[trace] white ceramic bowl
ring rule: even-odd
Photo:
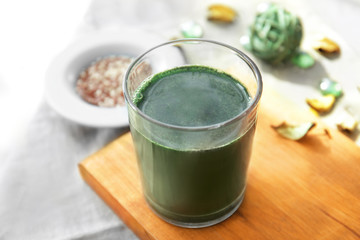
[[[165,41],[164,39],[156,35],[145,32],[130,30],[121,30],[121,33],[107,32],[96,32],[91,34],[85,35],[78,39],[53,60],[46,73],[45,86],[45,97],[50,106],[65,118],[84,125],[95,127],[120,127],[128,125],[128,119],[126,106],[122,106],[110,108],[96,106],[86,102],[78,95],[75,89],[77,79],[80,73],[96,60],[101,57],[112,55],[122,55],[134,58],[149,49]]]

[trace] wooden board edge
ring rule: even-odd
[[[118,216],[140,239],[147,240],[155,240],[155,238],[148,232],[143,227],[132,215],[128,213],[128,212],[117,200],[117,199],[112,196],[96,179],[91,173],[87,171],[86,164],[86,160],[78,164],[78,168],[81,176],[88,185],[96,192],[99,197],[100,195],[102,199]]]

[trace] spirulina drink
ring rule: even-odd
[[[140,85],[133,96],[133,101],[142,113],[160,124],[167,125],[175,131],[166,132],[160,128],[138,122],[130,122],[130,125],[136,151],[146,201],[158,215],[168,221],[179,225],[209,222],[222,217],[231,215],[234,210],[241,202],[244,195],[246,180],[246,176],[251,150],[252,140],[255,130],[255,121],[238,136],[227,141],[217,144],[212,141],[212,137],[225,139],[234,132],[229,128],[223,132],[211,132],[217,125],[235,118],[249,106],[251,99],[246,88],[239,81],[228,74],[208,67],[196,65],[189,65],[175,68],[155,74]],[[188,134],[186,138],[175,129],[180,128],[195,129],[199,127],[208,127],[211,134],[195,135]],[[154,134],[143,134],[152,130]]]

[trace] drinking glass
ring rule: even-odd
[[[250,58],[239,50],[229,45],[214,41],[202,39],[182,39],[161,44],[149,50],[135,59],[126,72],[124,82],[124,94],[127,105],[130,128],[136,153],[143,191],[146,201],[151,209],[161,218],[174,225],[191,228],[205,227],[221,222],[233,214],[238,208],[243,200],[246,186],[247,172],[251,155],[253,138],[256,126],[258,106],[262,91],[262,79],[258,68]],[[246,108],[234,117],[224,121],[204,126],[182,126],[165,123],[151,117],[140,110],[134,100],[137,90],[155,74],[182,66],[205,66],[228,74],[241,83],[246,89],[249,96],[249,102]],[[175,113],[178,109],[170,109]]]

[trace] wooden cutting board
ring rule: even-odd
[[[168,224],[156,216],[148,207],[143,197],[131,135],[127,133],[117,139],[96,153],[90,156],[79,164],[80,172],[84,179],[127,225],[142,239],[157,239],[161,240],[176,239],[213,239],[245,239],[249,240],[256,239],[264,240],[269,239],[322,239],[326,240],[337,239],[360,239],[360,148],[344,135],[336,130],[330,130],[331,138],[324,133],[325,126],[320,123],[301,141],[291,141],[281,137],[269,126],[278,124],[285,120],[293,122],[302,122],[316,119],[311,113],[299,108],[274,92],[266,90],[262,98],[248,178],[248,183],[244,202],[240,207],[228,220],[211,227],[200,229],[185,229]]]

